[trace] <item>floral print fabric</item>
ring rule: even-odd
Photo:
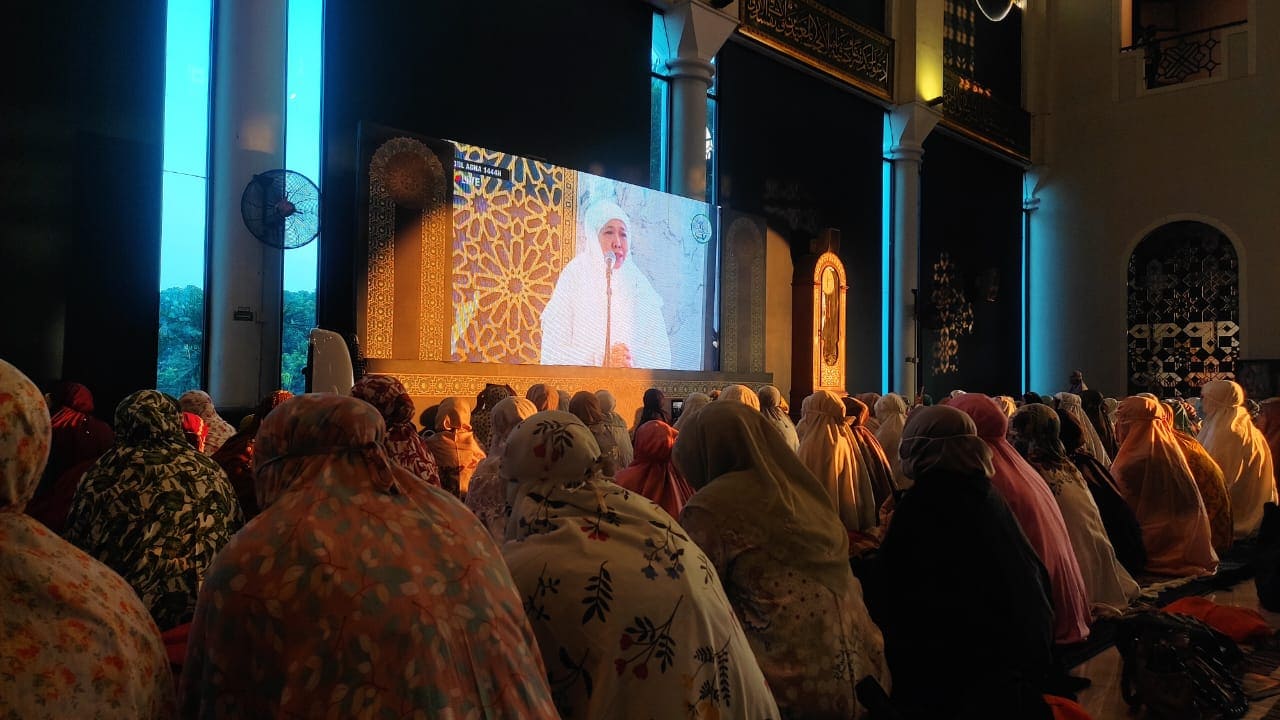
[[[205,442],[204,453],[211,456],[219,450],[235,433],[235,428],[218,414],[212,399],[206,392],[199,390],[193,390],[185,393],[179,398],[179,404],[182,410],[197,415],[204,420],[209,429]]]
[[[499,476],[502,457],[510,433],[519,422],[538,412],[531,401],[512,396],[498,402],[490,412],[491,435],[490,452],[478,465],[472,477],[465,503],[476,515],[499,545],[504,542],[507,522],[510,512],[505,483]]]
[[[505,555],[538,638],[556,705],[563,718],[777,718],[779,713],[756,660],[724,594],[714,565],[674,519],[645,499],[599,477],[598,450],[588,428],[567,412],[542,412],[524,421],[513,433],[505,451],[502,474],[517,487]]]
[[[43,398],[34,384],[12,365],[0,360],[0,595],[5,601],[0,617],[0,695],[5,717],[30,719],[91,717],[128,720],[170,717],[173,709],[173,686],[157,627],[131,588],[119,576],[20,512],[39,481],[50,448],[50,418]]]
[[[441,486],[440,473],[434,458],[418,434],[412,422],[415,408],[410,395],[398,379],[384,375],[370,375],[361,379],[352,387],[351,396],[371,404],[383,417],[387,430],[383,445],[387,455],[401,467],[431,486]]]
[[[243,522],[241,511],[224,473],[213,461],[190,446],[183,435],[177,401],[155,390],[141,390],[123,399],[115,413],[116,446],[102,456],[83,477],[76,491],[65,532],[67,539],[120,574],[134,588],[162,630],[190,621],[205,569]]]
[[[184,716],[206,718],[328,717],[341,718],[555,718],[542,663],[517,593],[497,549],[471,513],[447,493],[424,485],[387,459],[381,446],[385,429],[381,416],[366,403],[335,395],[303,395],[283,405],[263,423],[257,447],[257,480],[264,509],[219,555],[208,575],[192,628],[181,692]]]
[[[806,469],[763,415],[738,403],[713,402],[698,412],[681,431],[673,453],[688,482],[698,490],[686,505],[679,522],[712,562],[785,718],[849,718],[863,715],[854,687],[869,676],[891,691],[882,635],[868,615],[859,582],[852,575],[848,560],[848,537],[819,482]]]

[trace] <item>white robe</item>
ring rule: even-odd
[[[542,341],[540,363],[546,365],[604,366],[607,317],[606,266],[599,253],[586,252],[571,260],[561,272],[552,295],[541,316]],[[671,369],[671,354],[668,333],[663,315],[663,301],[633,259],[629,257],[612,274],[611,344],[626,344],[631,354],[633,368]]]
[[[1262,434],[1254,425],[1246,409],[1239,405],[1218,405],[1205,401],[1206,417],[1197,439],[1223,471],[1225,483],[1230,495],[1235,538],[1244,538],[1257,531],[1261,525],[1264,503],[1278,501],[1270,448]]]

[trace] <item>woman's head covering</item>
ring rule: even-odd
[[[1009,419],[990,397],[979,393],[970,393],[948,401],[949,405],[968,414],[973,421],[978,435],[991,448],[992,484],[1009,505],[1031,544],[1049,572],[1055,613],[1055,640],[1060,643],[1077,642],[1087,637],[1091,614],[1085,583],[1058,503],[1038,472],[1006,440]]]
[[[204,570],[244,521],[235,493],[219,465],[187,443],[177,400],[154,389],[134,392],[119,403],[115,411],[116,444],[85,473],[77,488],[64,532],[67,539],[120,574],[134,588],[161,628],[169,629],[190,621]]]
[[[557,389],[558,401],[558,409],[567,410],[570,401],[572,397],[568,391],[563,389]]]
[[[411,474],[432,486],[439,486],[441,482],[438,468],[434,458],[416,431],[413,422],[415,407],[412,398],[399,379],[387,375],[366,375],[355,383],[351,390],[351,396],[372,405],[384,419],[387,430],[381,445],[389,458]]]
[[[466,400],[459,397],[448,397],[441,402],[435,420],[435,432],[424,440],[433,456],[440,473],[442,487],[456,496],[460,496],[468,491],[471,477],[485,453],[476,441],[470,423],[470,411]]]
[[[861,461],[858,443],[851,428],[845,421],[845,407],[839,396],[829,390],[818,390],[803,401],[797,453],[798,458],[826,491],[831,505],[836,511],[844,527],[851,532],[867,532],[875,527],[878,516],[878,509],[868,467]]]
[[[38,485],[51,445],[51,423],[47,403],[37,387],[14,366],[0,359],[0,549],[0,597],[4,598],[4,637],[0,644],[0,691],[7,715],[28,718],[53,718],[94,716],[118,718],[159,718],[173,715],[173,687],[158,629],[132,589],[118,575],[53,534],[22,511]]]
[[[78,383],[66,382],[55,385],[50,398],[52,437],[48,460],[40,483],[32,499],[30,512],[36,512],[38,517],[52,529],[61,529],[79,476],[64,477],[69,471],[95,459],[110,448],[114,441],[114,434],[108,424],[93,416],[94,403],[92,395],[86,387]]]
[[[664,392],[658,388],[649,388],[643,393],[642,406],[637,427],[651,420],[658,419],[669,423],[670,419],[666,408]]]
[[[434,433],[436,415],[439,411],[439,403],[425,408],[419,417],[419,425],[423,428],[422,432],[423,436]]]
[[[0,456],[0,513],[21,512],[36,491],[50,451],[51,443],[51,422],[48,408],[41,392],[24,374],[11,364],[0,359]]]
[[[878,425],[875,432],[876,439],[889,463],[894,486],[905,489],[911,484],[903,473],[899,449],[903,429],[907,420],[907,404],[903,397],[894,393],[887,393],[876,402],[874,409]]]
[[[476,438],[484,448],[488,448],[490,440],[490,413],[493,407],[503,398],[516,395],[515,389],[508,385],[486,383],[485,388],[477,394],[475,408],[472,412],[471,422]]]
[[[568,407],[569,412],[577,417],[585,424],[590,427],[604,422],[606,418],[600,406],[596,395],[588,391],[579,391],[571,398]]]
[[[255,412],[244,421],[240,430],[223,445],[212,457],[225,471],[247,519],[251,519],[258,514],[259,508],[257,503],[253,470],[256,435],[263,420],[277,407],[294,396],[287,391],[279,390],[266,395],[260,402]]]
[[[699,392],[694,392],[686,396],[681,407],[681,413],[673,425],[677,430],[681,429],[700,409],[704,407],[712,401],[708,394]]]
[[[1002,395],[992,398],[1004,413],[1009,417],[1013,416],[1017,409],[1017,406],[1012,396]]]
[[[209,430],[204,449],[205,454],[212,455],[236,433],[235,428],[218,414],[212,399],[209,394],[201,390],[191,390],[179,397],[179,405],[183,411],[195,414],[202,418],[208,426]]]
[[[1086,446],[1089,452],[1104,465],[1111,463],[1111,457],[1101,436],[1083,409],[1081,397],[1071,393],[1061,392],[1056,395],[1058,402],[1058,407],[1064,410],[1079,422],[1085,434]]]
[[[1187,461],[1176,440],[1171,426],[1159,420],[1160,402],[1150,397],[1133,396],[1125,399],[1117,408],[1117,435],[1120,445],[1111,470],[1126,501],[1133,509],[1143,529],[1143,539],[1149,556],[1148,569],[1155,573],[1182,576],[1210,572],[1216,567],[1218,559],[1211,546],[1211,531],[1206,510]]]
[[[635,456],[632,464],[618,473],[614,481],[620,486],[638,493],[661,507],[673,518],[678,518],[687,500],[694,492],[672,461],[672,451],[679,432],[660,419],[646,423],[637,429],[634,446]]]
[[[760,411],[767,416],[775,419],[786,414],[782,404],[784,404],[781,392],[777,387],[770,385],[766,385],[758,388],[757,393]]]
[[[205,444],[209,431],[209,427],[200,416],[193,413],[183,411],[181,414],[182,418],[182,425],[184,436],[194,449],[200,452],[205,452]]]
[[[470,513],[437,489],[427,487],[390,461],[381,448],[385,431],[382,415],[365,401],[331,394],[307,394],[287,402],[265,419],[258,436],[258,487],[264,510],[261,520],[248,525],[218,557],[202,591],[183,674],[184,713],[191,716],[216,715],[228,706],[244,717],[402,715],[405,707],[440,708],[442,702],[459,715],[547,718],[554,715],[543,668],[519,597],[494,545]]]
[[[973,420],[963,412],[948,406],[932,406],[914,413],[904,426],[899,451],[904,475],[914,481],[934,476],[951,475],[990,478],[994,473],[991,450],[985,442],[978,437]]]
[[[530,400],[539,411],[560,409],[559,405],[560,397],[558,391],[553,387],[544,383],[539,383],[531,386],[526,392],[525,398]]]
[[[529,492],[547,491],[554,487],[575,488],[600,479],[600,450],[592,433],[576,416],[564,411],[542,411],[521,422],[511,433],[503,454],[500,476],[507,484],[509,497],[514,508]],[[523,536],[526,529],[508,525],[507,540]]]
[[[605,199],[593,203],[584,214],[584,228],[588,235],[588,241],[594,242],[605,225],[611,220],[617,219],[630,229],[631,221],[629,217],[615,201]]]
[[[848,582],[848,536],[824,488],[805,467],[761,414],[738,403],[714,402],[701,409],[681,431],[672,453],[677,465],[696,492],[686,504],[686,511],[697,508],[734,533],[742,544],[759,548],[776,562],[806,574],[830,588],[843,588]]]
[[[1198,439],[1223,472],[1225,484],[1230,491],[1236,538],[1242,538],[1255,532],[1261,526],[1263,507],[1267,502],[1278,502],[1272,453],[1264,436],[1257,428],[1244,405],[1245,397],[1243,389],[1236,383],[1228,380],[1216,380],[1205,384],[1200,391],[1205,418]]]
[[[505,540],[506,526],[510,511],[505,484],[499,477],[501,462],[510,434],[519,423],[538,412],[531,401],[513,396],[501,400],[489,411],[492,432],[490,446],[485,458],[481,460],[471,478],[465,502],[485,526],[494,540],[499,543]]]
[[[606,415],[615,412],[617,404],[616,398],[611,391],[604,389],[600,389],[595,393],[602,412]]]
[[[740,403],[755,410],[760,410],[760,404],[758,396],[753,392],[747,386],[739,384],[734,384],[723,388],[717,402],[731,401]]]
[[[852,426],[865,426],[870,415],[868,406],[860,400],[852,396],[846,396],[840,399],[845,409],[845,420]]]
[[[1008,434],[1008,440],[1021,455],[1037,468],[1052,467],[1064,467],[1070,462],[1060,437],[1061,423],[1057,414],[1064,411],[1054,409],[1042,404],[1032,404],[1019,409],[1011,419]]]

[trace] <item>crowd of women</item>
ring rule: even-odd
[[[1237,384],[1218,380],[1203,387],[1201,409],[1140,394],[1115,403],[1094,392],[1018,399],[957,393],[940,405],[909,407],[902,397],[816,392],[803,401],[796,424],[778,388],[733,386],[687,396],[674,420],[662,392],[651,388],[632,423],[618,415],[611,393],[487,385],[475,399],[453,397],[421,412],[393,376],[365,376],[346,396],[273,392],[237,429],[222,419],[206,393],[135,392],[116,406],[113,427],[95,418],[88,389],[64,383],[45,396],[16,368],[0,361],[0,588],[6,600],[0,640],[0,707],[13,717],[120,717],[902,718],[1050,717],[1078,711],[1054,648],[1086,639],[1095,618],[1123,613],[1139,597],[1139,578],[1209,575],[1232,543],[1257,531],[1265,503],[1277,500],[1271,446],[1280,439],[1280,402],[1264,403],[1255,421]]]

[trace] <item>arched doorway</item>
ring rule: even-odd
[[[1239,309],[1239,267],[1236,251],[1228,237],[1220,229],[1198,221],[1177,221],[1159,227],[1143,238],[1128,259],[1128,372],[1130,393],[1153,392],[1167,397],[1177,390],[1185,396],[1198,395],[1200,386],[1214,379],[1234,379],[1240,344]]]

